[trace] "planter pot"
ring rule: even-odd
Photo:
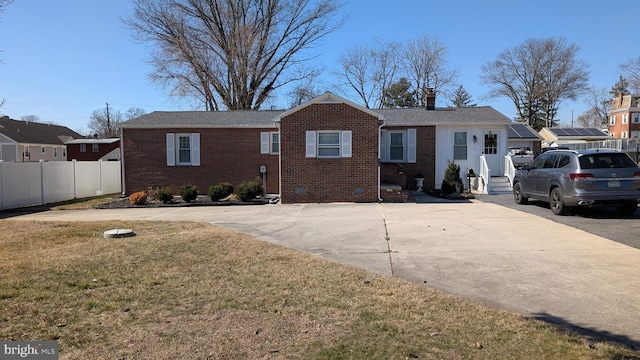
[[[477,190],[478,188],[478,177],[471,177],[470,180],[470,185],[472,190]]]
[[[417,191],[422,191],[423,181],[424,183],[424,178],[415,178],[416,181]]]

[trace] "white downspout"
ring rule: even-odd
[[[120,151],[121,173],[121,195],[124,197],[126,194],[125,170],[124,157],[124,144],[123,137],[124,129],[121,128],[120,135]]]
[[[379,126],[378,131],[378,175],[377,184],[378,202],[383,202],[381,195],[381,150],[382,152],[381,145],[381,131],[383,126],[385,125],[383,120],[383,123]]]
[[[282,144],[282,138],[281,133],[280,124],[279,120],[275,120],[274,124],[278,131],[279,139],[280,142],[279,147],[280,145],[278,156],[278,183],[279,187],[278,192],[279,192],[278,196],[280,197],[280,203],[282,200],[282,172],[281,155],[283,147]]]

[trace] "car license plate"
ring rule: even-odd
[[[620,181],[615,180],[611,180],[609,181],[608,182],[608,187],[611,188],[617,188],[621,187],[621,185]]]

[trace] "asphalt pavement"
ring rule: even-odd
[[[452,202],[420,196],[417,203],[356,204],[352,203],[271,205],[255,206],[216,206],[50,211],[28,214],[17,214],[7,220],[34,221],[91,221],[114,220],[185,221],[206,222],[239,231],[269,242],[296,249],[341,263],[366,269],[375,273],[396,277],[486,303],[494,307],[555,323],[594,337],[616,339],[640,350],[640,250],[573,227],[521,211],[479,200]]]

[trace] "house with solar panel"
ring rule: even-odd
[[[369,109],[329,92],[289,110],[204,112],[200,111],[174,112],[152,112],[120,124],[124,187],[125,194],[157,187],[170,187],[175,194],[183,184],[193,184],[203,194],[212,185],[226,181],[236,185],[246,181],[261,180],[266,194],[277,194],[283,203],[370,202],[385,201],[405,201],[419,186],[415,178],[423,178],[423,190],[440,189],[449,160],[461,167],[461,176],[466,178],[466,169],[472,169],[482,177],[480,191],[488,191],[491,179],[504,177],[511,120],[489,106],[458,108],[435,108],[435,92],[427,93],[425,108]]]
[[[611,139],[611,136],[598,128],[544,128],[539,131],[540,136],[544,139],[542,143],[542,147],[568,146],[570,145],[574,147],[578,144],[584,144],[590,142],[607,140]]]

